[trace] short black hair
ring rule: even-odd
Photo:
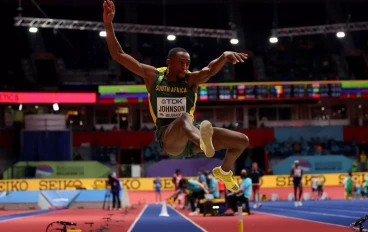
[[[183,188],[183,184],[184,185],[188,183],[188,180],[184,178],[180,180],[178,185],[179,185],[180,188]]]
[[[185,49],[180,47],[176,47],[174,48],[173,48],[169,51],[168,56],[167,58],[170,59],[175,56],[178,52],[182,52],[187,53],[189,52]]]

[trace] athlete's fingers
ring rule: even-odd
[[[115,11],[115,5],[113,1],[111,1],[111,6],[114,13]]]
[[[243,59],[247,59],[248,58],[248,54],[242,53],[238,53]]]
[[[244,62],[244,61],[240,55],[239,54],[235,54],[235,55],[237,58],[238,62]]]
[[[239,61],[235,53],[232,54],[233,61],[235,61],[235,63],[239,62]]]

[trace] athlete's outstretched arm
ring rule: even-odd
[[[245,59],[247,59],[247,54],[228,51],[224,52],[221,56],[214,60],[210,62],[208,66],[199,71],[195,72],[194,71],[191,75],[192,80],[191,80],[193,84],[201,84],[207,82],[210,78],[218,73],[222,68],[224,66],[226,62],[230,62],[234,64],[241,62],[244,62]]]
[[[106,30],[106,38],[110,54],[114,60],[118,62],[123,66],[132,72],[144,78],[154,78],[156,74],[156,68],[139,62],[131,56],[125,53],[121,47],[115,35],[113,26],[112,22],[115,14],[115,4],[110,0],[106,0],[103,4],[104,11],[103,18]]]

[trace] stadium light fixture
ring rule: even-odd
[[[30,27],[29,30],[29,32],[33,33],[37,33],[38,29],[37,27]]]
[[[106,37],[106,31],[100,31],[100,34],[99,32],[100,37]]]
[[[338,38],[344,38],[345,37],[345,33],[343,32],[337,32],[336,35]]]
[[[119,23],[114,23],[115,32],[134,33],[150,34],[159,35],[170,35],[181,36],[198,37],[213,38],[230,39],[234,38],[236,31],[232,30],[216,29],[203,28],[181,27],[170,26],[154,25],[131,24]],[[60,29],[72,30],[95,31],[103,31],[105,28],[103,22],[77,20],[63,19],[40,18],[28,17],[14,17],[15,22],[14,25],[18,27],[33,27],[55,29],[62,30]]]
[[[277,43],[278,42],[278,38],[276,37],[271,37],[269,40],[270,43]]]
[[[334,33],[350,31],[361,31],[368,30],[368,20],[363,22],[335,24],[320,25],[314,26],[297,27],[287,28],[283,28],[273,29],[272,31],[273,35],[274,35],[279,38],[282,37],[298,36],[309,35],[315,35],[319,34]]]
[[[230,43],[234,45],[237,45],[239,42],[239,40],[235,38],[234,38],[230,40]]]
[[[167,38],[168,39],[166,40],[173,41],[177,38],[176,37],[175,35],[168,35]]]
[[[53,109],[54,111],[58,111],[59,109],[59,105],[56,103],[53,104]]]

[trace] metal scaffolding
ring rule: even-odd
[[[333,24],[327,25],[311,26],[301,27],[285,28],[273,29],[272,32],[272,36],[279,37],[297,36],[306,35],[313,35],[318,34],[333,33],[342,32],[353,31],[357,31],[368,30],[368,22],[359,22],[355,23]]]
[[[116,32],[135,33],[151,34],[162,35],[167,35],[171,34],[177,36],[203,37],[216,38],[229,39],[236,38],[236,32],[232,30],[213,29],[184,27],[164,26],[134,24],[133,24],[114,23],[114,28]],[[85,21],[76,20],[60,19],[39,18],[27,17],[16,17],[14,25],[20,27],[35,27],[40,28],[63,29],[74,30],[97,31],[102,31],[105,29],[103,22]]]

